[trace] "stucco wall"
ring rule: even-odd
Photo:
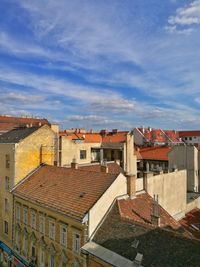
[[[100,144],[98,143],[75,143],[67,138],[68,137],[63,136],[61,139],[61,166],[69,165],[75,158],[77,163],[82,164],[91,163],[92,158],[91,153],[91,148],[94,147],[100,147]],[[80,150],[86,150],[86,158],[84,159],[80,159]]]
[[[162,207],[168,211],[168,213],[176,218],[181,217],[184,215],[186,208],[186,172],[187,171],[183,170],[182,171],[178,171],[170,173],[153,176],[147,178],[147,191],[153,198],[154,194],[159,196],[159,203]]]
[[[190,191],[197,191],[198,189],[198,168],[199,170],[198,163],[198,150],[193,146],[175,146],[172,151],[168,154],[169,156],[169,169],[171,172],[175,165],[177,169],[180,170],[186,169],[187,171],[187,190]]]
[[[119,174],[119,175],[116,179],[103,195],[91,209],[90,208],[89,215],[89,237],[90,237],[106,213],[116,197],[127,194],[127,182],[126,178],[123,174]]]

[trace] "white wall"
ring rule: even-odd
[[[90,238],[98,225],[99,224],[111,205],[115,199],[115,198],[119,196],[126,195],[127,193],[127,181],[126,177],[122,174],[119,174],[119,175],[116,179],[102,196],[90,210],[89,213],[89,232],[88,234]]]

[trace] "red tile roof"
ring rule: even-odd
[[[124,173],[123,169],[121,168],[119,164],[113,162],[111,163],[107,163],[108,169],[108,173],[115,174]],[[101,172],[101,166],[98,162],[98,164],[92,164],[83,166],[79,165],[79,168],[83,170],[98,172]]]
[[[126,137],[128,133],[128,131],[124,131],[120,132],[115,132],[117,133],[110,132],[105,134],[95,133],[72,133],[60,132],[61,137],[62,136],[66,136],[68,139],[73,140],[81,140],[85,143],[121,143],[126,142]]]
[[[124,218],[132,220],[140,223],[144,223],[151,224],[151,216],[152,212],[153,202],[154,201],[152,197],[146,193],[142,193],[144,194],[137,195],[134,199],[124,199],[118,200],[118,205],[121,217]],[[181,225],[170,215],[160,206],[160,226],[163,227],[170,227],[174,229],[178,229]]]
[[[21,117],[2,116],[1,116],[0,117],[0,132],[6,132],[13,129],[14,128],[21,126],[25,126],[28,124],[34,126],[40,126],[45,124],[50,125],[50,124],[47,119],[32,118],[26,117],[25,118]]]
[[[39,205],[43,205],[47,207],[52,208],[59,212],[63,213],[76,219],[81,220],[89,210],[114,181],[118,175],[111,174],[100,172],[95,172],[58,167],[45,165],[41,167],[16,187],[14,188],[13,193],[18,196],[29,200],[35,202]]]
[[[199,239],[200,239],[200,209],[196,208],[187,213],[185,217],[179,221],[182,226],[191,233],[193,234],[193,236]]]
[[[179,137],[179,133],[174,130],[166,130],[151,128],[147,128],[141,129],[143,128],[138,128],[138,129],[144,137],[145,138],[147,142],[158,143],[167,143],[176,142],[180,142]]]
[[[179,131],[179,137],[195,136],[200,136],[200,130],[193,130],[189,131]]]
[[[171,150],[173,148],[169,147],[163,147],[158,146],[154,147],[142,148],[140,150],[140,154],[143,160],[144,159],[149,160],[153,160],[168,161],[168,154]]]

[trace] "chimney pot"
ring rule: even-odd
[[[108,165],[106,164],[102,164],[101,167],[101,172],[108,173]]]
[[[71,168],[74,169],[78,169],[78,164],[75,159],[71,162]]]

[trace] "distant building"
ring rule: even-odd
[[[187,144],[192,145],[200,145],[200,131],[198,130],[193,130],[189,131],[179,131],[179,136],[183,141],[184,142]]]
[[[78,164],[85,164],[97,162],[103,163],[103,162],[119,160],[120,166],[126,171],[130,173],[136,173],[136,158],[133,152],[133,148],[134,140],[132,132],[124,131],[119,131],[115,129],[111,132],[103,130],[99,133],[76,133],[60,132],[59,151],[59,166],[69,166],[74,159]]]
[[[11,130],[18,127],[28,127],[26,126],[33,127],[38,127],[46,124],[50,126],[50,124],[48,120],[43,118],[39,118],[29,117],[28,116],[24,117],[18,117],[7,115],[0,115],[0,134],[2,134]]]
[[[182,143],[182,140],[180,140],[178,132],[174,130],[167,130],[157,129],[149,127],[148,128],[142,127],[138,128],[134,128],[133,132],[134,136],[134,141],[136,145],[141,146],[145,146],[164,145],[173,145]]]
[[[152,147],[147,147],[141,148],[137,147],[136,150],[137,161],[138,177],[144,176],[143,175],[143,173],[149,171],[156,173],[163,172],[168,172],[168,154],[171,150],[172,148],[168,146],[156,146]]]

